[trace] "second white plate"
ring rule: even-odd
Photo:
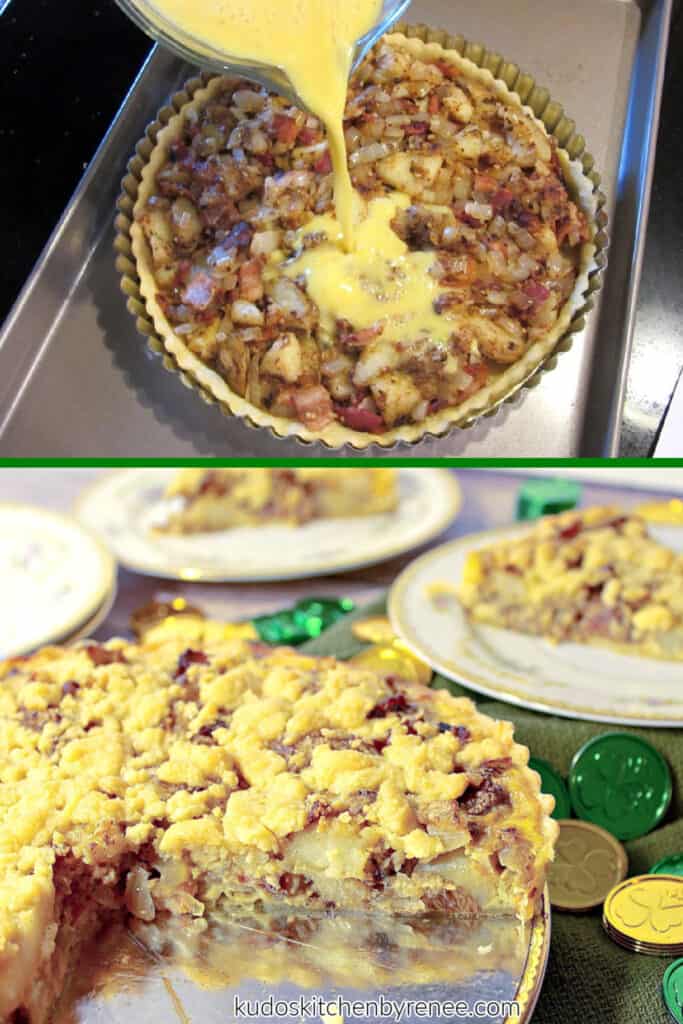
[[[0,503],[0,567],[3,585],[0,625],[0,658],[21,655],[45,644],[60,642],[92,619],[114,589],[116,574],[114,561],[104,546],[74,520],[34,506]]]
[[[683,726],[683,664],[620,654],[597,646],[567,643],[554,645],[546,640],[509,630],[470,623],[455,595],[437,603],[431,595],[434,584],[454,587],[460,580],[466,555],[472,550],[508,539],[529,529],[528,525],[466,536],[430,550],[410,564],[396,580],[390,592],[388,607],[393,628],[413,650],[443,675],[471,689],[506,702],[566,717],[621,724],[675,727]],[[683,548],[683,530],[676,533],[667,532],[666,541],[678,549]],[[665,541],[659,529],[651,529],[652,534]]]
[[[314,521],[295,528],[283,525],[243,527],[225,531],[179,536],[157,533],[151,529],[166,486],[175,469],[127,469],[104,476],[78,500],[76,514],[83,523],[97,532],[122,564],[135,571],[156,577],[223,582],[249,582],[294,579],[340,572],[369,565],[400,555],[438,535],[455,518],[460,506],[460,490],[453,474],[441,469],[398,469],[400,501],[396,512],[352,519],[329,519]]]

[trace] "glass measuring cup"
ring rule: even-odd
[[[227,72],[249,78],[284,95],[298,105],[302,105],[290,81],[282,69],[258,62],[230,56],[214,48],[205,40],[184,31],[158,11],[150,0],[115,0],[125,13],[149,36],[159,41],[190,63],[219,72]],[[381,35],[388,31],[410,4],[411,0],[384,0],[378,21],[369,31],[356,42],[352,66],[353,71]]]

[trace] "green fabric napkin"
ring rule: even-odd
[[[662,999],[661,979],[670,960],[627,952],[611,941],[602,928],[599,908],[592,912],[577,915],[555,911],[552,915],[552,940],[549,966],[534,1018],[534,1024],[662,1024],[671,1020]],[[625,844],[629,858],[629,875],[645,873],[662,857],[683,851],[683,730],[625,728],[560,718],[528,711],[479,695],[436,675],[433,685],[447,688],[456,695],[467,695],[473,699],[484,714],[514,721],[516,739],[529,747],[533,755],[545,758],[566,777],[573,754],[591,737],[616,728],[642,736],[662,753],[671,768],[674,784],[672,804],[662,825],[650,834]],[[386,611],[383,599],[348,615],[301,649],[313,654],[332,654],[344,660],[364,647],[351,634],[351,622]]]

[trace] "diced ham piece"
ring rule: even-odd
[[[458,401],[461,402],[478,391],[488,383],[489,371],[485,363],[481,362],[479,363],[471,363],[464,367],[464,371],[471,379],[470,383],[458,392]]]
[[[514,197],[513,193],[507,188],[500,188],[491,195],[490,203],[495,213],[502,213],[510,204],[513,201]]]
[[[330,154],[328,150],[326,150],[313,165],[313,170],[321,174],[327,174],[331,172],[332,168],[332,162]]]
[[[208,664],[208,658],[204,652],[188,648],[179,656],[176,669],[173,675],[174,680],[183,680],[187,671],[192,664]]]
[[[351,429],[362,432],[373,433],[381,433],[385,431],[385,426],[384,422],[379,414],[371,410],[358,407],[347,407],[337,406],[335,410],[339,419],[343,424]]]
[[[445,77],[452,80],[457,79],[460,75],[458,68],[448,62],[439,60],[434,62]]]
[[[384,324],[374,324],[369,327],[353,330],[352,325],[347,321],[339,320],[337,323],[340,341],[344,344],[356,348],[363,348],[382,333],[384,329]]]
[[[334,419],[334,412],[330,395],[322,385],[315,385],[295,392],[293,400],[297,416],[304,425],[314,430],[319,430]]]
[[[300,145],[307,146],[312,145],[320,141],[320,133],[318,130],[304,126],[298,134],[298,141]]]
[[[499,191],[509,191],[507,190],[499,190],[497,180],[490,175],[478,173],[474,177],[473,185],[476,192],[489,193],[496,193]],[[512,193],[509,194],[512,198]]]
[[[288,145],[292,145],[296,141],[299,130],[295,119],[283,114],[276,114],[273,118],[273,127],[276,138],[278,142]]]
[[[261,258],[255,257],[245,262],[239,269],[239,290],[240,298],[248,302],[257,302],[263,297],[264,291],[262,278],[263,262]]]
[[[547,288],[538,282],[531,280],[526,283],[523,288],[524,293],[537,305],[545,301],[551,294]]]

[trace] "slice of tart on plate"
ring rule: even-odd
[[[138,646],[119,640],[67,649],[53,647],[3,664],[0,675],[0,1021],[43,1023],[63,986],[67,968],[100,922],[126,914],[151,923],[161,911],[192,923],[214,908],[272,908],[426,916],[439,911],[468,918],[506,914],[529,920],[538,910],[558,828],[550,817],[553,799],[540,793],[540,778],[527,767],[528,749],[514,742],[512,725],[480,715],[470,701],[323,658],[272,648],[217,628],[202,634],[179,616],[176,629]]]
[[[683,659],[683,556],[649,536],[644,519],[612,508],[591,508],[542,518],[528,534],[470,551],[465,561],[457,595],[472,621],[542,636],[556,642],[573,642],[606,645],[630,654],[673,660]]]
[[[398,491],[395,471],[391,469],[309,469],[228,468],[224,469],[182,469],[174,476],[166,489],[165,496],[170,503],[168,517],[157,529],[172,533],[188,533],[223,530],[236,527],[280,522],[295,525],[323,518],[359,517],[394,511],[398,502]]]

